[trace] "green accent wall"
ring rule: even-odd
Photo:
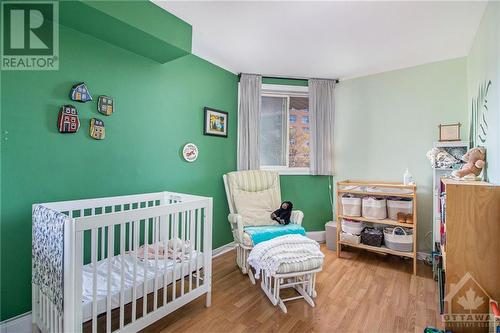
[[[291,86],[308,86],[308,80],[293,79],[273,78],[267,77],[263,77],[262,79],[262,83],[265,84],[288,85]]]
[[[302,210],[304,214],[304,219],[302,224],[307,231],[323,231],[325,223],[332,220],[332,207],[330,203],[329,178],[331,182],[331,177],[323,176],[297,175],[289,175],[285,176],[280,176],[282,197],[283,201],[292,201],[295,209]]]
[[[31,205],[34,203],[133,194],[167,190],[214,197],[213,246],[218,247],[233,240],[227,220],[228,209],[222,179],[222,174],[236,169],[237,76],[190,54],[163,65],[115,46],[65,27],[60,28],[60,69],[56,71],[1,71],[1,130],[2,136],[1,167],[1,221],[0,226],[1,258],[1,321],[31,310]],[[208,106],[229,112],[229,134],[227,139],[203,135],[203,106]],[[64,104],[73,104],[78,108],[81,126],[77,134],[59,134],[56,125],[59,107]],[[87,83],[94,100],[84,104],[70,101],[68,97],[71,86],[81,80]],[[114,96],[116,104],[116,112],[108,117],[98,114],[95,101],[100,94]],[[97,117],[105,121],[106,139],[102,141],[93,140],[88,134],[90,117]],[[184,162],[180,155],[181,147],[189,141],[198,145],[200,152],[198,160],[193,163]]]
[[[192,26],[147,0],[123,1],[91,1],[73,0],[71,1],[60,1],[59,10],[59,23],[76,30],[85,33],[161,63],[165,63],[190,53],[192,40]]]

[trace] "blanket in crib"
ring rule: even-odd
[[[306,234],[305,230],[301,225],[291,223],[287,225],[277,225],[255,226],[249,226],[244,228],[244,232],[248,234],[251,237],[253,245],[256,245],[262,242],[270,240],[277,237],[285,235],[294,234],[304,235]]]
[[[64,294],[63,281],[64,229],[64,222],[68,217],[63,214],[40,205],[37,205],[34,209],[32,215],[32,280],[34,284],[38,285],[44,295],[48,297],[52,303],[56,305],[57,310],[62,314],[63,308],[63,298]]]
[[[248,262],[256,271],[255,277],[259,278],[261,270],[265,270],[270,275],[275,274],[281,264],[285,264],[301,262],[313,259],[323,259],[324,255],[320,250],[319,244],[315,241],[304,236],[295,234],[277,237],[268,241],[257,244],[251,251],[248,258]]]

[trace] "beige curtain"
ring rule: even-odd
[[[334,96],[335,82],[334,80],[309,79],[309,101],[310,123],[310,167],[312,175],[333,175],[334,171],[333,166],[333,136],[334,124],[335,102]]]
[[[242,74],[240,78],[239,89],[238,131],[237,160],[237,170],[256,170],[260,168],[259,142],[260,128],[261,91],[262,79],[261,75]]]

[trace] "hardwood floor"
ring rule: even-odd
[[[336,253],[327,249],[323,244],[322,249],[326,256],[322,272],[317,275],[317,291],[316,306],[312,308],[302,300],[287,302],[288,314],[283,314],[278,307],[273,306],[260,288],[259,280],[255,286],[237,268],[235,262],[235,250],[213,259],[213,278],[212,307],[204,308],[204,297],[194,301],[143,330],[143,332],[329,332],[422,332],[425,326],[443,327],[438,311],[437,285],[432,279],[431,268],[419,262],[417,277],[412,274],[412,261],[392,256],[384,256],[355,249],[342,250],[342,258],[337,258]]]

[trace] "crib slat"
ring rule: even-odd
[[[106,255],[105,246],[106,240],[105,242],[106,236],[106,227],[102,227],[101,230],[102,230],[101,235],[101,256],[100,260],[101,260],[105,259]]]
[[[197,255],[201,255],[200,245],[201,243],[201,210],[197,208],[196,213],[196,243],[196,247]],[[200,271],[199,264],[200,260],[196,259],[196,287],[197,289],[200,285]]]
[[[120,260],[121,264],[120,279],[120,318],[119,325],[120,329],[123,329],[124,323],[124,277],[125,245],[126,240],[125,235],[125,229],[126,223],[122,223],[120,226]]]
[[[168,276],[169,270],[167,265],[168,249],[168,245],[170,230],[170,226],[171,216],[168,216],[164,218],[165,222],[166,225],[163,227],[165,231],[165,234],[163,240],[163,245],[165,250],[164,261],[164,278],[163,297],[163,304],[166,305],[168,300],[167,296],[168,286]]]
[[[96,298],[97,290],[97,250],[96,237],[97,229],[91,229],[91,253],[92,275],[92,332],[97,333],[97,302]],[[100,229],[104,232],[103,228]]]
[[[130,223],[127,223],[128,229],[128,251],[132,251],[133,250],[132,245],[132,222],[128,222]]]
[[[145,317],[147,313],[147,284],[148,286],[147,280],[148,274],[147,276],[148,268],[148,262],[149,240],[149,221],[147,218],[144,222],[144,269],[143,290],[143,317]]]
[[[111,306],[112,308],[111,299],[111,285],[112,287],[111,278],[112,280],[111,273],[112,269],[111,268],[114,255],[114,230],[115,226],[109,226],[107,229],[108,242],[107,255],[107,301],[106,310],[107,308],[106,315],[106,332],[111,332]]]
[[[178,241],[178,213],[174,213],[176,214],[173,214],[173,237],[172,235],[173,243],[173,249],[172,247],[173,255],[173,264],[172,285],[172,300],[173,302],[176,298],[177,290],[176,292],[177,281],[176,277],[177,267],[177,258],[176,260]]]
[[[159,240],[157,238],[158,234],[157,230],[158,226],[158,222],[157,217],[153,217],[153,228],[154,230],[153,237],[155,256],[154,278],[153,285],[154,290],[153,311],[156,311],[157,307],[158,285],[157,277],[158,271],[158,250],[159,252],[158,244]]]
[[[137,278],[137,272],[138,252],[137,252],[139,245],[139,221],[133,221],[134,232],[133,237],[134,247],[134,258],[133,275],[133,279],[132,302],[132,322],[135,322],[137,313],[136,309],[137,297],[137,288],[136,284]]]
[[[193,243],[195,233],[193,215],[193,210],[189,210],[189,235],[190,233],[189,239],[190,243],[189,252],[189,291],[192,291],[192,281],[193,264],[192,260],[193,252],[194,241]]]
[[[184,263],[185,247],[186,231],[187,211],[184,211],[186,212],[180,214],[181,222],[181,249],[180,254],[181,252],[180,259],[180,272],[181,296],[185,295],[184,294],[185,281],[184,276]]]

